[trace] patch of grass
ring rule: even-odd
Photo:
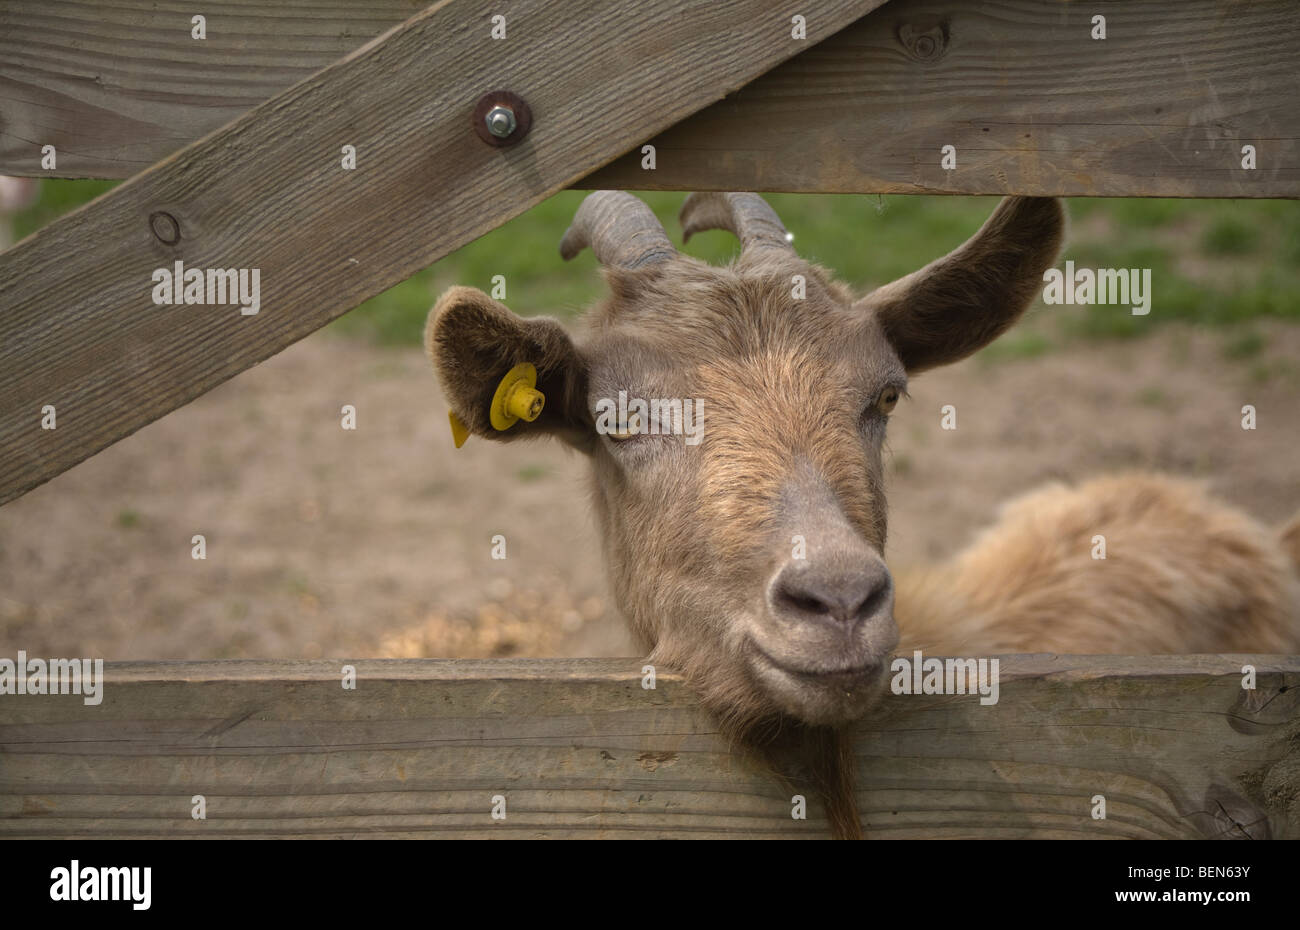
[[[1071,339],[1133,338],[1172,320],[1220,327],[1265,317],[1300,319],[1300,203],[1274,200],[1248,201],[1127,198],[1109,199],[1074,198],[1066,204],[1072,219],[1069,242],[1060,262],[1071,259],[1077,267],[1152,269],[1151,313],[1137,318],[1127,306],[1047,306],[1036,300],[1029,312],[1047,317],[1034,336],[1016,332],[987,350],[989,360],[1032,357],[1067,345]],[[496,274],[505,277],[505,304],[524,316],[543,314],[569,318],[607,294],[596,260],[588,249],[568,264],[559,259],[558,243],[586,192],[565,190],[367,302],[328,327],[338,335],[391,345],[419,345],[426,315],[440,293],[457,283],[491,292]],[[910,273],[961,244],[978,228],[998,202],[994,197],[819,195],[772,194],[766,196],[786,224],[801,255],[828,268],[860,292]],[[44,180],[38,204],[16,216],[16,233],[22,236],[113,187],[116,182]],[[685,195],[669,192],[639,193],[661,220],[671,239],[687,254],[718,264],[732,258],[739,249],[734,237],[721,231],[703,232],[682,247],[676,216]],[[1202,255],[1231,259],[1229,274],[1212,267],[1212,275],[1179,259]]]
[[[1095,213],[1105,213],[1116,227],[1147,230],[1162,228],[1179,222],[1187,213],[1182,208],[1184,201],[1171,199],[1131,198],[1099,199],[1094,198],[1080,198],[1069,201],[1069,210],[1073,218],[1083,220]]]
[[[1276,359],[1272,361],[1256,360],[1249,369],[1249,377],[1253,383],[1264,384],[1281,380],[1300,385],[1300,367],[1286,359]]]
[[[1048,352],[1053,346],[1052,341],[1044,335],[1036,332],[1017,333],[1013,331],[995,341],[979,353],[979,357],[982,362],[995,363],[1007,360],[1035,358]]]
[[[25,237],[59,217],[87,203],[116,186],[121,182],[109,180],[42,180],[37,201],[34,205],[16,214],[13,221],[13,229],[15,240]]]
[[[1161,407],[1165,406],[1169,400],[1163,389],[1157,386],[1148,386],[1139,390],[1136,396],[1137,401],[1145,406]]]
[[[384,344],[419,344],[428,311],[445,288],[461,283],[492,293],[494,275],[504,276],[506,306],[525,316],[542,314],[570,318],[607,294],[598,265],[589,249],[567,264],[559,258],[558,243],[586,192],[566,190],[368,302],[333,324],[334,331]],[[771,194],[767,197],[795,237],[795,244],[802,256],[832,269],[841,279],[863,290],[911,272],[959,244],[980,225],[995,202],[991,198],[885,197]],[[664,225],[672,241],[685,253],[718,265],[738,255],[736,238],[722,231],[705,231],[683,246],[676,217],[684,195],[667,192],[639,192]]]
[[[117,525],[122,528],[132,528],[138,526],[141,521],[140,515],[137,511],[128,508],[121,511],[117,514],[116,521]]]
[[[1272,380],[1275,374],[1275,370],[1272,366],[1264,362],[1256,362],[1251,367],[1249,373],[1250,380],[1254,383],[1261,385],[1266,384]]]
[[[1233,336],[1225,342],[1223,349],[1223,356],[1234,359],[1244,359],[1257,356],[1262,350],[1266,342],[1259,333],[1252,331]]]
[[[1090,339],[1128,339],[1143,336],[1148,332],[1148,325],[1145,318],[1132,315],[1130,307],[1104,306],[1089,306],[1077,309],[1077,315],[1063,319],[1063,324],[1065,329],[1074,336]]]
[[[1221,255],[1243,255],[1256,251],[1258,240],[1258,230],[1234,217],[1229,216],[1216,219],[1207,227],[1202,238],[1202,249],[1207,253]]]

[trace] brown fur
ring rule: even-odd
[[[857,301],[827,273],[780,246],[752,249],[721,269],[678,254],[635,268],[606,268],[611,296],[589,314],[584,336],[576,342],[552,319],[523,320],[479,291],[453,287],[431,311],[425,341],[451,407],[475,435],[494,441],[553,434],[591,457],[593,493],[615,597],[651,662],[682,671],[730,738],[760,750],[776,769],[818,786],[837,836],[859,835],[847,728],[877,701],[900,627],[904,645],[943,653],[1269,651],[1295,648],[1297,624],[1296,563],[1300,562],[1300,520],[1280,538],[1183,482],[1135,475],[1042,490],[1009,506],[1000,523],[948,566],[895,581],[895,606],[852,625],[829,625],[772,595],[792,568],[791,539],[807,539],[807,563],[832,580],[882,563],[887,527],[881,454],[886,422],[878,398],[916,372],[968,356],[1007,329],[1022,313],[1059,250],[1064,215],[1055,199],[1006,198],[973,240],[948,256]],[[624,390],[634,397],[702,399],[704,432],[699,446],[685,445],[680,436],[643,436],[622,444],[596,434],[594,403]],[[522,360],[536,364],[547,405],[540,419],[500,434],[489,426],[486,407],[501,376]],[[1091,538],[1106,535],[1107,560],[1090,559]],[[793,276],[806,277],[806,300],[792,299]]]
[[[1300,569],[1300,514],[1297,514],[1279,534],[1279,540],[1283,549],[1293,564]]]
[[[1281,535],[1209,496],[1200,482],[1135,472],[1096,479],[1074,488],[1052,483],[1007,504],[998,521],[948,564],[900,578],[896,613],[903,635],[900,649],[963,655],[1039,652],[1117,654],[1165,654],[1235,652],[1291,653],[1300,651],[1300,553],[1288,553]],[[1105,537],[1106,559],[1092,558],[1094,535]]]

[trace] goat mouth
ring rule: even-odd
[[[878,677],[883,673],[885,666],[883,659],[877,659],[857,665],[823,669],[795,667],[778,660],[762,649],[751,638],[749,645],[761,662],[770,668],[800,681],[825,685],[861,684],[865,679]]]
[[[830,667],[801,667],[783,662],[770,655],[751,639],[748,643],[748,660],[750,672],[761,691],[780,711],[805,723],[820,726],[841,726],[863,717],[887,691],[886,684],[889,669],[888,654],[869,661]]]

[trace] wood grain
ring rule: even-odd
[[[789,18],[761,0],[663,0],[651,7],[629,0],[514,0],[506,40],[490,39],[490,17],[500,5],[488,0],[445,0],[0,255],[0,503],[11,499],[276,352],[449,252],[494,228],[653,134],[728,93],[808,45],[790,38]],[[180,260],[186,267],[259,269],[262,310],[251,317],[230,306],[154,306],[152,272]],[[497,150],[480,141],[469,119],[479,96],[503,88],[521,95],[533,109],[533,131],[517,146]],[[827,0],[809,24],[809,43],[823,38],[879,5],[882,0]],[[151,231],[151,215],[167,213],[179,224],[180,240],[169,245]],[[344,144],[357,146],[357,169],[344,171],[339,160]],[[56,407],[57,429],[40,429],[43,406]]]
[[[1300,74],[1292,65],[1300,37],[1300,21],[1290,0],[1262,0],[1225,9],[1216,0],[1130,0],[1090,8],[1054,0],[983,0],[977,3],[898,0],[656,138],[657,169],[641,170],[638,139],[633,152],[578,186],[671,189],[1214,197],[1300,197]],[[15,0],[0,11],[0,174],[39,174],[39,142],[60,145],[58,176],[127,177],[219,126],[410,14],[410,5],[396,0],[281,0],[271,7],[245,0],[211,6],[209,39],[202,44],[188,38],[189,7],[124,0],[107,9],[95,3]],[[958,150],[957,170],[942,170],[938,150],[949,143]],[[1107,39],[1093,41],[1091,17],[1099,12],[1107,16]],[[1257,147],[1258,168],[1241,169],[1241,145]]]
[[[1046,0],[898,0],[654,139],[658,168],[645,171],[632,153],[581,182],[594,188],[1175,197],[1300,198],[1300,73],[1294,65],[1300,42],[1300,17],[1292,0],[1269,0],[1226,7],[1215,0],[1138,0],[1090,5]],[[1091,18],[1106,15],[1107,39],[1091,39]],[[954,145],[957,168],[944,171],[940,148]],[[1257,168],[1242,169],[1242,145],[1256,148]]]
[[[129,178],[334,62],[429,6],[420,0],[214,0],[198,5],[170,0],[118,0],[110,5],[95,0],[8,0],[0,9],[0,174],[58,177]],[[40,168],[41,145],[54,144],[59,154],[55,171]],[[198,12],[207,18],[207,39],[191,37],[191,18]]]
[[[342,661],[283,662],[109,663],[102,705],[87,708],[79,696],[0,696],[0,837],[824,837],[828,831],[818,803],[810,801],[807,821],[792,820],[790,798],[757,764],[728,748],[680,680],[661,673],[654,691],[641,688],[641,660],[357,661],[357,689],[341,688]],[[858,794],[869,836],[880,838],[963,837],[1103,838],[1300,838],[1300,657],[1256,656],[1117,657],[1003,656],[1000,703],[989,708],[966,696],[893,696],[857,730]],[[1249,661],[1259,669],[1258,690],[1242,691],[1241,666]],[[191,798],[206,797],[207,820],[191,819]],[[1090,816],[1096,793],[1107,797],[1106,820]],[[506,820],[492,820],[493,795],[506,798]]]

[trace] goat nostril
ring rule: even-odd
[[[799,594],[783,591],[780,598],[796,611],[816,614],[827,613],[832,607],[815,597],[804,594]]]
[[[856,616],[864,619],[873,616],[883,608],[887,599],[892,595],[892,581],[887,575],[883,583],[876,585],[871,592],[860,604],[855,612]]]
[[[868,573],[847,579],[820,578],[803,573],[791,578],[785,571],[778,579],[773,594],[773,605],[776,615],[795,622],[827,620],[852,626],[875,615],[884,608],[892,593],[892,582],[886,571]]]

